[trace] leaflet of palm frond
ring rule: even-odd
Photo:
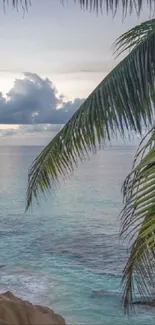
[[[127,14],[131,14],[135,11],[139,16],[145,6],[146,9],[146,5],[150,9],[150,13],[154,14],[155,10],[155,0],[69,0],[71,1],[79,4],[81,8],[90,11],[94,11],[104,13],[102,12],[107,12],[107,13],[111,12],[114,16],[119,9],[121,8],[124,19],[125,18]],[[20,4],[23,8],[27,9],[29,5],[31,0],[0,0],[3,1],[4,6],[7,4],[12,3],[13,7],[19,8],[18,7]],[[70,1],[68,0],[60,0],[60,2],[64,3]],[[42,0],[45,4],[46,6],[46,1]]]
[[[114,49],[115,49],[114,53],[118,56],[127,50],[131,50],[136,47],[150,35],[155,32],[155,19],[151,19],[142,23],[137,26],[126,32],[118,38],[114,44]]]
[[[88,156],[90,151],[96,151],[99,144],[104,143],[113,138],[118,132],[124,138],[127,130],[128,134],[132,132],[137,132],[141,134],[144,125],[151,125],[153,121],[153,104],[154,99],[155,65],[154,55],[155,51],[155,31],[150,33],[132,50],[130,54],[117,65],[112,71],[96,88],[89,96],[65,126],[61,130],[36,159],[29,170],[29,182],[27,196],[27,209],[31,203],[34,195],[36,198],[39,193],[45,193],[45,190],[50,190],[63,174],[65,178],[77,165],[79,160],[83,160]],[[154,20],[153,22],[153,31],[154,29]]]
[[[129,258],[124,270],[123,281],[123,289],[124,287],[123,297],[124,307],[128,310],[130,309],[135,294],[134,283],[136,283],[139,295],[140,293],[144,300],[148,295],[153,298],[152,295],[152,288],[155,289],[155,237],[155,128],[154,126],[142,142],[136,155],[133,169],[125,181],[123,191],[124,189],[125,206],[122,212],[121,219],[122,221],[121,234],[127,234],[129,237],[131,245]]]
[[[3,6],[5,10],[6,6],[7,5],[11,4],[13,8],[19,9],[17,8],[22,7],[23,10],[27,10],[29,8],[27,7],[31,5],[31,0],[0,0],[3,2]]]
[[[155,10],[155,0],[73,0],[75,3],[79,3],[82,9],[99,12],[104,13],[102,12],[112,13],[113,17],[115,15],[117,11],[121,9],[122,11],[123,17],[125,18],[127,14],[132,14],[134,11],[138,16],[142,12],[143,8],[149,7],[150,11],[150,13],[154,14]],[[67,1],[68,3],[68,0],[62,0],[63,3]]]

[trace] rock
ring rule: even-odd
[[[65,320],[59,315],[55,313],[50,308],[41,306],[39,305],[34,305],[27,301],[25,301],[15,296],[10,292],[8,290],[8,292],[1,294],[0,295],[0,325],[23,325],[21,324],[28,325],[65,325]]]

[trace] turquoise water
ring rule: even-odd
[[[120,191],[124,177],[130,170],[135,147],[117,146],[106,150],[93,157],[90,161],[80,166],[71,179],[62,184],[56,192],[50,195],[46,201],[42,201],[40,206],[34,205],[32,210],[25,214],[25,196],[27,181],[27,170],[34,157],[42,149],[38,147],[1,147],[0,154],[0,178],[1,182],[0,191],[0,266],[0,291],[11,290],[23,298],[52,307],[57,312],[64,316],[68,325],[150,325],[155,324],[155,311],[138,307],[135,315],[129,319],[124,315],[120,300],[120,287],[121,273],[127,257],[126,248],[121,245],[118,238],[119,226],[119,213],[122,207],[122,198]]]

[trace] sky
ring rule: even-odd
[[[135,25],[140,23],[144,20],[149,19],[149,11],[145,8],[139,19],[136,15],[128,16],[123,23],[122,19],[121,10],[116,16],[114,20],[110,14],[97,15],[94,13],[85,12],[81,11],[78,5],[73,4],[73,0],[68,0],[68,4],[62,5],[61,0],[31,0],[31,6],[25,14],[19,7],[19,11],[13,10],[11,6],[7,7],[5,12],[0,0],[0,18],[1,22],[0,37],[1,48],[0,55],[0,145],[45,145],[69,119],[87,97],[99,83],[110,71],[118,62],[113,54],[113,44],[117,37]]]

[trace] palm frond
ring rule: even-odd
[[[123,17],[126,17],[127,14],[131,14],[134,12],[136,12],[138,16],[142,12],[144,5],[146,9],[146,6],[150,8],[150,13],[155,12],[155,0],[69,0],[71,1],[79,4],[81,8],[86,10],[100,12],[102,13],[104,11],[108,13],[111,12],[114,16],[120,7],[122,9]],[[27,9],[29,4],[30,4],[30,0],[2,0],[4,5],[10,3],[12,3],[13,7],[19,8],[18,7],[20,4],[23,8]],[[59,0],[63,3],[68,2],[68,0]]]
[[[115,52],[115,53],[119,55],[123,53],[125,51],[129,49],[130,50],[132,50],[138,46],[141,42],[146,40],[155,30],[155,19],[150,20],[146,21],[126,32],[118,38],[114,44]]]
[[[108,13],[111,12],[114,16],[120,8],[122,9],[123,17],[127,17],[125,16],[134,12],[136,12],[139,16],[142,11],[144,6],[148,6],[150,8],[150,12],[154,13],[155,7],[155,0],[74,0],[75,3],[79,3],[82,9],[85,9],[91,11],[103,12],[104,11]],[[63,0],[63,2],[65,1],[67,0]]]
[[[29,176],[27,196],[27,209],[32,202],[33,197],[37,198],[39,193],[45,193],[46,190],[50,190],[59,179],[62,176],[66,177],[77,165],[79,159],[83,161],[90,151],[95,151],[99,145],[115,136],[118,131],[123,138],[126,130],[130,133],[132,131],[141,133],[142,129],[142,125],[147,125],[152,123],[152,116],[153,112],[152,105],[154,98],[155,64],[154,56],[155,50],[155,31],[147,36],[147,38],[143,39],[135,49],[113,69],[111,73],[107,76],[89,96],[70,120],[61,130],[36,159],[29,170]]]
[[[20,5],[23,9],[24,10],[26,9],[27,10],[29,5],[31,4],[31,0],[0,0],[3,1],[3,6],[5,9],[5,6],[11,4],[13,8],[14,8],[18,9]]]
[[[129,236],[131,245],[129,258],[124,270],[123,279],[124,291],[123,296],[124,306],[128,311],[134,301],[135,293],[135,284],[139,295],[144,299],[149,296],[151,299],[155,293],[155,127],[154,127],[147,135],[142,142],[136,154],[133,169],[129,176],[126,179],[123,189],[124,190],[125,206],[122,212],[122,234]]]

